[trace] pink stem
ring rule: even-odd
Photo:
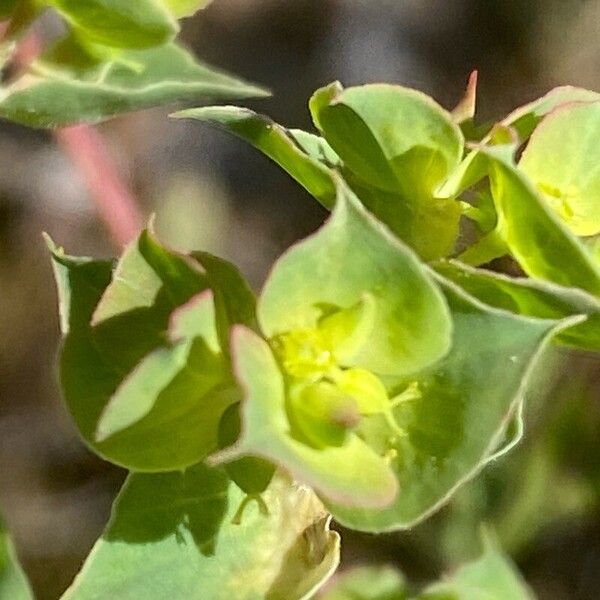
[[[106,226],[114,242],[121,248],[136,238],[143,227],[144,219],[130,190],[122,179],[101,135],[92,127],[85,125],[77,125],[71,127],[55,130],[54,135],[58,143],[83,176],[91,193],[99,215]]]
[[[87,125],[79,125],[55,130],[54,137],[65,153],[82,174],[90,191],[98,212],[115,244],[119,247],[123,247],[137,237],[143,226],[144,220],[133,194],[120,175],[118,169],[107,148],[104,139],[98,131]],[[18,74],[23,73],[42,51],[38,33],[34,30],[21,40],[12,59]],[[6,29],[8,23],[0,23],[0,40]]]

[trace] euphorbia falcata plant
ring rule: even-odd
[[[309,101],[315,132],[288,129],[243,107],[217,106],[181,111],[174,116],[212,122],[242,137],[279,164],[332,213],[316,232],[281,255],[257,296],[234,265],[202,251],[184,255],[162,245],[150,225],[115,263],[70,256],[47,238],[58,286],[63,344],[59,374],[66,404],[88,446],[103,458],[131,470],[107,528],[64,598],[196,598],[200,600],[296,600],[312,597],[334,571],[339,559],[339,535],[329,530],[330,518],[350,528],[373,533],[411,528],[449,500],[457,489],[517,442],[522,431],[521,408],[531,371],[548,341],[588,350],[600,349],[600,267],[595,236],[600,235],[599,173],[600,95],[566,86],[522,107],[478,136],[474,132],[474,84],[456,110],[448,112],[423,93],[395,85],[375,84],[346,88],[334,83],[317,91]],[[1,92],[0,115],[32,125],[51,127],[107,118],[120,112],[202,95],[244,97],[262,91],[197,65],[173,41],[179,17],[191,14],[207,2],[152,0],[130,4],[120,0],[50,1],[21,0],[2,7],[2,16],[13,16],[6,43],[16,40],[42,9],[49,7],[61,14],[71,30]],[[491,546],[482,560],[466,567],[449,582],[426,589],[418,598],[528,598],[530,593]],[[329,591],[327,598],[367,598],[374,580],[390,587],[381,598],[408,598],[398,574],[361,572]],[[499,256],[511,256],[524,276],[510,277],[481,267]],[[0,547],[0,587],[23,581],[16,566],[2,570],[5,551]],[[465,235],[465,221],[473,222],[477,236]]]

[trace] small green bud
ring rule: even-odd
[[[289,398],[292,420],[298,431],[306,440],[316,447],[335,446],[340,446],[345,442],[348,432],[360,423],[360,415],[356,401],[349,395],[340,390],[334,383],[322,382],[292,386],[289,391]]]

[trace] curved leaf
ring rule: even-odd
[[[165,470],[195,464],[217,448],[218,424],[225,409],[237,399],[237,393],[228,376],[228,370],[218,344],[213,293],[208,290],[192,299],[174,313],[176,320],[171,326],[170,337],[180,341],[172,346],[155,350],[144,358],[126,378],[121,381],[100,415],[95,432],[95,441],[106,447],[103,452],[113,460],[132,469],[148,471]]]
[[[218,106],[186,110],[171,115],[177,118],[190,118],[215,124],[229,131],[247,141],[262,152],[280,166],[327,208],[331,208],[334,203],[336,194],[335,185],[330,171],[319,156],[314,154],[320,150],[312,138],[320,139],[303,132],[298,135],[304,145],[298,143],[293,132],[288,130],[267,118],[248,109],[229,106]],[[309,141],[311,153],[305,149]],[[323,149],[323,157],[328,156]],[[326,144],[323,140],[320,144]]]
[[[346,310],[361,301],[366,293],[371,294],[375,304],[373,331],[344,366],[359,366],[383,375],[404,375],[420,369],[438,360],[448,351],[452,326],[444,298],[416,256],[366,211],[352,193],[340,181],[337,202],[331,218],[317,233],[288,250],[276,263],[259,299],[258,308],[259,323],[267,337],[316,325],[321,312],[319,306],[325,304]]]
[[[200,265],[190,258],[170,252],[145,232],[124,254],[109,285],[110,264],[73,259],[53,248],[53,254],[66,332],[61,361],[61,382],[66,402],[86,442],[102,457],[134,470],[157,471],[184,467],[197,462],[217,448],[218,423],[225,409],[239,398],[219,344],[216,313],[222,310],[214,303],[214,294],[208,288],[210,282]]]
[[[71,36],[62,41],[30,66],[24,76],[0,92],[0,117],[34,127],[57,127],[83,122],[97,122],[125,112],[178,102],[190,102],[202,97],[217,98],[243,98],[267,95],[265,91],[198,62],[185,50],[177,44],[171,43],[146,50],[131,50],[120,53],[117,60],[100,59],[93,56]]]
[[[137,474],[130,476],[115,503],[110,523],[63,600],[90,600],[110,597],[122,600],[185,598],[191,600],[302,600],[310,598],[336,568],[339,560],[339,536],[328,529],[328,518],[322,506],[310,491],[292,486],[284,477],[277,477],[263,496],[269,515],[263,514],[255,501],[246,506],[239,524],[232,523],[246,495],[221,470],[199,465],[185,471],[155,475]]]
[[[372,420],[360,430],[362,437],[382,454],[392,452],[392,465],[401,490],[392,506],[379,510],[347,508],[338,504],[329,506],[336,519],[348,527],[368,531],[386,531],[411,527],[425,518],[446,502],[459,487],[481,470],[503,439],[505,431],[521,400],[532,368],[546,340],[557,329],[558,321],[538,320],[517,316],[485,306],[450,284],[443,284],[455,324],[453,344],[448,356],[429,370],[413,379],[421,393],[419,398],[397,404],[394,417],[406,436],[391,440],[385,422]]]
[[[580,243],[559,219],[524,175],[516,167],[506,153],[504,148],[482,148],[478,151],[486,157],[489,163],[489,171],[492,193],[498,215],[497,231],[519,263],[528,275],[560,284],[569,287],[577,287],[598,296],[600,292],[600,271],[588,249]]]
[[[592,102],[600,100],[600,94],[594,91],[572,86],[560,86],[551,90],[543,96],[514,110],[500,122],[504,125],[512,127],[517,133],[521,141],[527,140],[531,135],[540,122],[545,116],[559,107],[570,103],[585,102]]]
[[[498,124],[502,127],[512,129],[521,143],[527,140],[544,117],[559,106],[575,102],[590,102],[600,100],[600,94],[586,89],[569,86],[562,86],[553,89],[544,96],[514,110]],[[480,155],[477,148],[467,154],[439,191],[438,195],[442,197],[455,197],[485,177],[487,170],[487,160]],[[488,144],[493,141],[494,128],[481,141],[480,145]]]
[[[379,189],[406,197],[429,198],[461,161],[464,141],[460,129],[453,121],[450,115],[429,97],[415,90],[392,85],[374,84],[344,89],[338,82],[316,92],[309,103],[314,122],[346,166],[364,182]]]
[[[47,4],[54,8],[74,27],[78,30],[91,42],[122,48],[146,48],[163,44],[173,39],[179,29],[176,21],[161,1],[153,0],[135,0],[135,2],[124,2],[120,0],[43,0]]]
[[[519,162],[519,167],[530,179],[566,225],[577,236],[590,236],[600,233],[600,149],[597,141],[600,135],[600,102],[563,105],[547,115],[535,130]]]
[[[545,319],[562,319],[578,315],[584,315],[588,318],[583,322],[561,331],[556,340],[575,347],[593,351],[600,351],[600,302],[594,297],[580,290],[560,286],[547,282],[523,278],[513,278],[502,274],[481,269],[475,269],[456,261],[444,261],[434,265],[435,270],[446,278],[452,280],[469,294],[488,305],[518,314]]]

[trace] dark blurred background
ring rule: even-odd
[[[422,89],[449,108],[460,99],[469,71],[479,69],[479,119],[496,118],[564,82],[600,90],[600,0],[215,0],[214,5],[185,23],[183,38],[204,60],[273,89],[274,98],[247,104],[290,126],[310,128],[307,99],[316,88],[338,78],[346,85],[387,80]],[[70,253],[109,256],[115,253],[81,177],[48,134],[1,123],[0,128],[0,474],[0,504],[40,600],[55,599],[66,588],[108,518],[110,503],[125,474],[94,457],[81,443],[60,400],[55,370],[59,336],[55,294],[50,265],[40,234],[45,229]],[[478,529],[482,520],[491,524],[541,599],[589,600],[600,597],[600,375],[595,357],[555,352],[546,358],[531,389],[526,437],[517,451],[495,463],[434,518],[409,533],[376,537],[345,533],[344,564],[387,561],[403,569],[413,582],[426,581],[479,552]],[[122,172],[132,188],[145,215],[156,212],[159,235],[172,246],[209,250],[236,262],[258,288],[270,264],[284,248],[319,225],[325,212],[278,168],[242,142],[200,124],[166,119],[167,110],[154,110],[123,117],[101,127]]]

